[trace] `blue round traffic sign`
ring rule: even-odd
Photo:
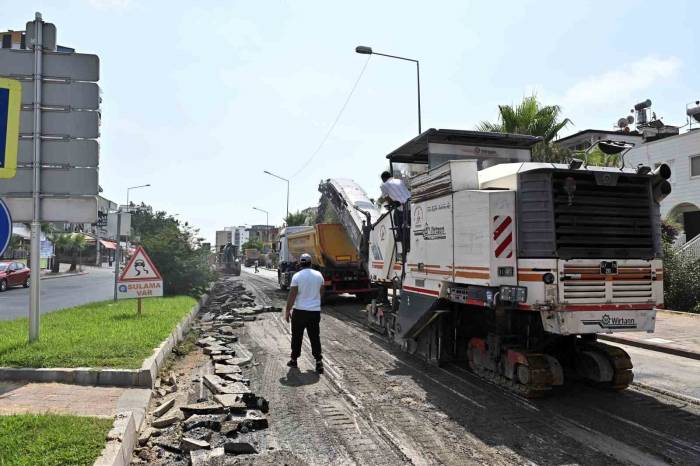
[[[12,233],[12,221],[9,209],[5,203],[0,198],[0,257],[4,253],[10,242],[11,237]]]

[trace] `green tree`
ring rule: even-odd
[[[561,119],[561,108],[557,105],[541,106],[537,100],[536,95],[523,98],[522,102],[516,106],[508,105],[499,105],[499,119],[497,123],[483,121],[476,128],[481,131],[510,133],[540,136],[544,140],[533,147],[533,161],[557,162],[565,160],[568,155],[567,151],[563,150],[551,143],[562,129],[572,122],[567,118]]]
[[[620,158],[619,154],[606,154],[598,147],[596,147],[584,157],[582,154],[580,157],[581,159],[585,158],[588,165],[596,166],[611,167],[620,167]]]
[[[132,228],[134,235],[140,238],[139,243],[149,255],[163,278],[164,284],[164,291],[166,295],[187,294],[197,296],[205,292],[209,284],[215,277],[207,262],[209,251],[201,247],[203,239],[198,236],[198,230],[192,227],[186,222],[181,222],[174,217],[162,211],[156,212],[150,212],[147,208],[132,213]]]
[[[86,237],[83,234],[77,233],[70,236],[71,263],[69,271],[74,273],[78,268],[78,264],[80,261],[80,266],[82,266],[82,251],[86,249],[87,245]]]
[[[285,218],[286,226],[294,226],[305,225],[307,218],[306,214],[300,211],[295,212],[291,213]]]
[[[700,260],[696,259],[689,254],[681,252],[673,246],[671,241],[664,241],[664,255],[663,259],[664,273],[664,304],[666,308],[681,311],[700,313],[700,289],[697,285],[700,281]]]
[[[244,243],[241,247],[241,252],[243,252],[247,249],[258,249],[258,251],[263,251],[264,247],[264,243],[261,240],[257,239],[249,239],[248,241]]]

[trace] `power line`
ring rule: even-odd
[[[327,141],[341,117],[354,93],[367,67],[371,57],[369,54],[364,64],[346,99],[332,124],[316,149],[306,161],[292,176],[293,179],[295,177],[300,173],[310,164],[323,147]]]

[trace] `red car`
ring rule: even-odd
[[[13,261],[0,261],[0,292],[6,291],[10,286],[22,286],[26,288],[30,287],[30,269],[24,263]]]

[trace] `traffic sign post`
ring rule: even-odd
[[[34,20],[28,23],[25,31],[27,50],[0,49],[0,127],[7,120],[5,144],[0,144],[0,178],[12,178],[0,183],[0,192],[15,222],[31,222],[30,277],[29,342],[35,342],[39,336],[40,292],[41,222],[94,223],[97,219],[98,169],[98,144],[100,117],[99,81],[99,59],[97,55],[57,51],[55,25],[43,21],[40,13],[36,13]],[[6,93],[8,104],[12,109],[11,118],[3,118],[3,97]]]
[[[12,220],[9,209],[0,198],[0,257],[2,256],[9,245],[12,233]]]
[[[22,90],[20,82],[12,79],[0,78],[0,179],[14,178],[16,173],[19,130],[19,124],[21,105],[21,96]]]
[[[141,302],[142,298],[158,297],[163,296],[163,281],[161,276],[154,264],[143,248],[139,246],[119,277],[117,284],[117,299],[137,299],[137,312],[140,317],[141,314]]]

